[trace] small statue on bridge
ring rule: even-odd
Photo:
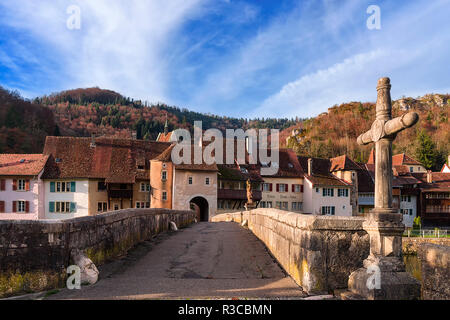
[[[353,272],[349,278],[349,290],[365,298],[374,300],[381,299],[397,300],[416,299],[420,298],[420,283],[406,272],[402,256],[402,234],[404,230],[403,217],[398,211],[392,207],[392,143],[399,132],[416,124],[418,120],[418,113],[410,112],[392,120],[392,113],[390,90],[390,78],[380,78],[377,87],[378,95],[376,105],[376,119],[373,123],[371,129],[358,137],[357,142],[361,145],[375,143],[375,208],[369,212],[362,226],[370,236],[370,255],[364,260],[363,267]]]
[[[247,195],[247,201],[244,206],[246,210],[250,210],[256,208],[256,205],[254,201],[253,200],[252,185],[250,179],[248,179],[246,183]]]

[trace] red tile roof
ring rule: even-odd
[[[304,176],[304,172],[300,164],[297,156],[295,152],[291,149],[279,149],[279,155],[278,172],[274,175],[270,175],[266,177],[284,177],[289,178],[302,177]]]
[[[48,155],[38,154],[0,154],[0,175],[13,175],[36,176],[43,170],[46,163],[48,159]]]
[[[360,166],[348,157],[345,155],[343,155],[338,157],[332,158],[330,159],[331,165],[330,170],[331,172],[343,170],[343,171],[352,170],[361,170]]]
[[[52,156],[46,166],[43,178],[47,179],[68,178],[95,178],[104,179],[108,183],[133,183],[137,180],[149,180],[149,161],[156,157],[169,147],[170,143],[140,140],[105,138],[95,138],[95,146],[91,146],[92,138],[68,137],[47,137],[44,149],[44,154]]]
[[[427,173],[412,173],[412,177],[413,176],[422,182],[420,186],[423,192],[446,192],[450,191],[450,173],[432,172],[432,183],[427,183]]]
[[[392,160],[393,165],[401,165],[410,164],[417,165],[421,165],[421,163],[415,160],[404,153],[401,154],[393,155]]]
[[[299,163],[304,173],[304,177],[311,181],[314,185],[337,186],[350,186],[351,184],[335,176],[330,173],[331,163],[330,159],[313,158],[312,165],[312,175],[308,175],[308,161],[309,157],[298,156]]]

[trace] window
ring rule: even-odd
[[[293,192],[294,192],[298,193],[303,192],[303,186],[299,184],[294,184],[293,187]]]
[[[333,206],[323,206],[321,209],[322,216],[323,215],[335,215],[335,207]]]
[[[23,191],[27,190],[25,188],[25,180],[21,179],[19,179],[18,181],[17,179],[18,185],[18,189],[19,191]]]
[[[273,206],[272,205],[272,201],[268,201],[266,202],[267,208],[272,208]]]
[[[168,192],[164,191],[162,193],[162,200],[165,201],[167,200],[167,193]]]
[[[276,201],[276,203],[275,208],[280,209],[281,209],[281,202],[280,201]]]
[[[302,202],[292,202],[292,211],[301,211],[302,209]]]
[[[278,190],[276,191],[281,192],[287,192],[288,186],[287,184],[277,184],[278,188]]]
[[[49,211],[51,212],[62,213],[66,213],[75,212],[76,210],[76,203],[70,202],[62,202],[59,201],[55,202],[50,202],[49,205]]]
[[[106,191],[107,187],[106,188],[106,183],[104,182],[98,182],[98,189],[99,193],[101,191]]]
[[[208,185],[210,184],[210,179],[211,178],[207,177],[205,179],[205,184]]]
[[[150,183],[147,183],[141,182],[140,187],[140,192],[149,192],[150,190]]]
[[[115,211],[119,210],[119,205],[118,204],[114,204],[114,209]]]
[[[193,177],[188,177],[188,184],[191,185],[193,184]]]
[[[348,197],[348,189],[338,189],[338,197]]]
[[[268,183],[263,183],[263,191],[268,192],[270,192],[272,188],[271,187],[272,184]]]
[[[138,201],[137,203],[136,201],[136,206],[134,207],[139,208],[150,208],[150,202],[148,202]]]
[[[260,207],[262,208],[266,208],[266,202],[265,201],[261,201],[260,203]]]
[[[316,188],[316,193],[319,193],[320,192],[320,188]]]
[[[25,201],[17,201],[17,211],[15,212],[25,212]]]
[[[161,179],[162,181],[166,181],[167,179],[167,171],[163,170],[161,173]]]
[[[282,209],[284,210],[288,210],[288,202],[282,202]]]
[[[98,210],[96,211],[101,212],[106,212],[107,210],[107,202],[98,202]]]
[[[410,171],[412,174],[413,171],[413,167],[410,167]]]
[[[334,189],[332,188],[323,188],[323,196],[326,197],[326,196],[333,197],[334,195]]]
[[[417,168],[420,173],[421,169],[420,166],[419,168],[418,166]]]
[[[50,182],[50,192],[55,192],[55,191],[59,193],[71,192],[75,192],[76,188],[76,182],[74,181],[59,181],[57,182]]]
[[[219,189],[224,189],[225,186],[223,181],[219,181]]]

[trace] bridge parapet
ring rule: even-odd
[[[96,265],[100,265],[106,261],[125,254],[128,250],[138,243],[149,239],[161,232],[169,230],[169,221],[174,221],[178,227],[184,227],[194,222],[195,216],[194,211],[183,211],[160,209],[126,209],[98,215],[64,220],[5,221],[0,219],[0,298],[25,292],[34,292],[62,287],[66,278],[66,268],[71,264],[70,255],[72,249],[82,249],[86,254]]]
[[[249,229],[263,242],[285,270],[306,291],[311,294],[318,294],[327,293],[334,290],[347,288],[349,275],[362,266],[363,261],[369,254],[369,236],[362,226],[364,219],[357,217],[320,216],[295,213],[274,209],[255,209],[255,210],[221,214],[213,217],[211,221],[233,221],[239,223],[247,220]]]

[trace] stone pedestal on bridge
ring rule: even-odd
[[[392,119],[392,112],[390,92],[391,87],[389,78],[381,78],[378,82],[377,89],[376,118],[370,130],[358,137],[357,142],[361,145],[375,142],[375,208],[369,212],[362,226],[370,236],[370,254],[364,261],[364,266],[351,274],[348,283],[349,289],[354,293],[366,299],[379,300],[405,300],[418,299],[420,295],[420,283],[407,272],[402,257],[402,234],[405,227],[402,221],[403,216],[397,210],[392,208],[392,143],[399,132],[414,125],[418,120],[418,115],[414,112],[407,113],[398,118]]]

